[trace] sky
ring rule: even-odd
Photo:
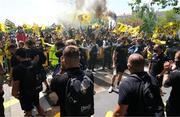
[[[73,0],[0,0],[0,22],[4,22],[6,18],[14,22],[15,24],[20,25],[26,23],[31,24],[36,23],[42,25],[42,24],[49,25],[54,24],[52,23],[57,23],[59,18],[62,17],[68,20],[67,11],[71,11],[73,10],[75,6],[73,2]],[[114,11],[117,15],[130,14],[131,12],[131,7],[127,4],[132,0],[107,0],[107,8],[112,11]]]

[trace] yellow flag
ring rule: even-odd
[[[152,43],[153,42],[156,44],[165,45],[166,43],[166,41],[162,41],[158,39],[152,39]]]
[[[93,24],[92,27],[94,29],[96,29],[100,28],[100,25],[97,23]]]
[[[41,30],[45,30],[46,28],[45,24],[44,26],[43,24],[41,27]]]
[[[33,24],[32,29],[34,34],[35,33],[37,34],[40,35],[39,28],[38,24]]]
[[[138,26],[133,28],[132,28],[130,33],[132,36],[133,37],[137,37],[139,34],[140,30],[140,26]]]
[[[61,25],[57,25],[55,29],[55,31],[59,33],[63,31],[63,26]]]
[[[0,31],[5,32],[6,32],[6,26],[2,23],[0,23]]]
[[[152,37],[153,39],[157,39],[159,37],[158,33],[154,33]]]
[[[23,24],[23,29],[27,30],[32,28],[32,26],[28,24]]]
[[[90,23],[90,22],[92,18],[91,14],[85,13],[78,15],[78,19],[81,23],[86,24]]]

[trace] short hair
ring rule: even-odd
[[[139,54],[135,53],[136,54],[131,54],[129,57],[130,63],[132,66],[137,67],[142,66],[140,65],[144,66],[145,62],[145,60],[143,56]]]
[[[76,41],[74,39],[70,39],[66,41],[65,44],[66,46],[71,45],[76,45]]]
[[[79,62],[79,55],[80,57],[79,52],[79,48],[78,47],[73,45],[70,45],[66,47],[65,48],[63,52],[63,57],[67,59],[68,59],[69,62],[72,61],[70,62],[74,61],[74,62],[78,60]]]
[[[22,48],[21,48],[17,50],[15,54],[16,56],[20,56],[22,58],[26,58],[27,56],[26,49]]]

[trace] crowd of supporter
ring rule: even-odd
[[[157,78],[159,83],[159,87],[161,88],[165,71],[163,66],[166,61],[174,60],[175,54],[180,48],[180,39],[178,39],[178,36],[169,38],[170,37],[162,34],[159,38],[166,41],[165,45],[158,43],[152,42],[151,39],[145,36],[137,37],[133,37],[125,33],[115,34],[110,29],[106,28],[94,29],[90,26],[86,29],[78,28],[78,29],[70,27],[60,33],[56,32],[52,30],[46,31],[40,31],[38,35],[38,33],[26,33],[20,25],[15,33],[9,33],[1,32],[0,39],[0,57],[1,73],[4,78],[0,78],[1,82],[0,86],[0,92],[3,96],[2,85],[6,82],[11,86],[13,80],[13,90],[12,95],[20,100],[21,106],[27,116],[30,115],[32,107],[32,103],[35,105],[40,115],[44,115],[44,111],[39,103],[39,92],[34,94],[29,97],[24,90],[20,90],[20,96],[17,91],[19,86],[23,89],[27,86],[21,84],[20,82],[25,82],[22,78],[22,73],[23,67],[32,66],[34,68],[32,72],[37,75],[46,86],[46,92],[50,92],[50,88],[49,84],[46,80],[47,73],[53,72],[53,77],[64,72],[62,65],[61,59],[64,54],[64,51],[67,46],[73,45],[79,47],[79,65],[81,70],[89,70],[95,72],[99,69],[105,70],[109,69],[116,68],[116,72],[113,77],[116,77],[118,74],[118,85],[121,80],[122,74],[127,68],[127,62],[129,55],[134,54],[139,54],[146,59],[146,65],[150,64],[149,65],[149,72],[152,76]],[[112,87],[114,87],[114,81],[112,81]],[[25,100],[31,100],[29,103]]]

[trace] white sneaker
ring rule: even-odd
[[[112,93],[113,89],[113,87],[111,85],[110,88],[108,90],[109,93]]]

